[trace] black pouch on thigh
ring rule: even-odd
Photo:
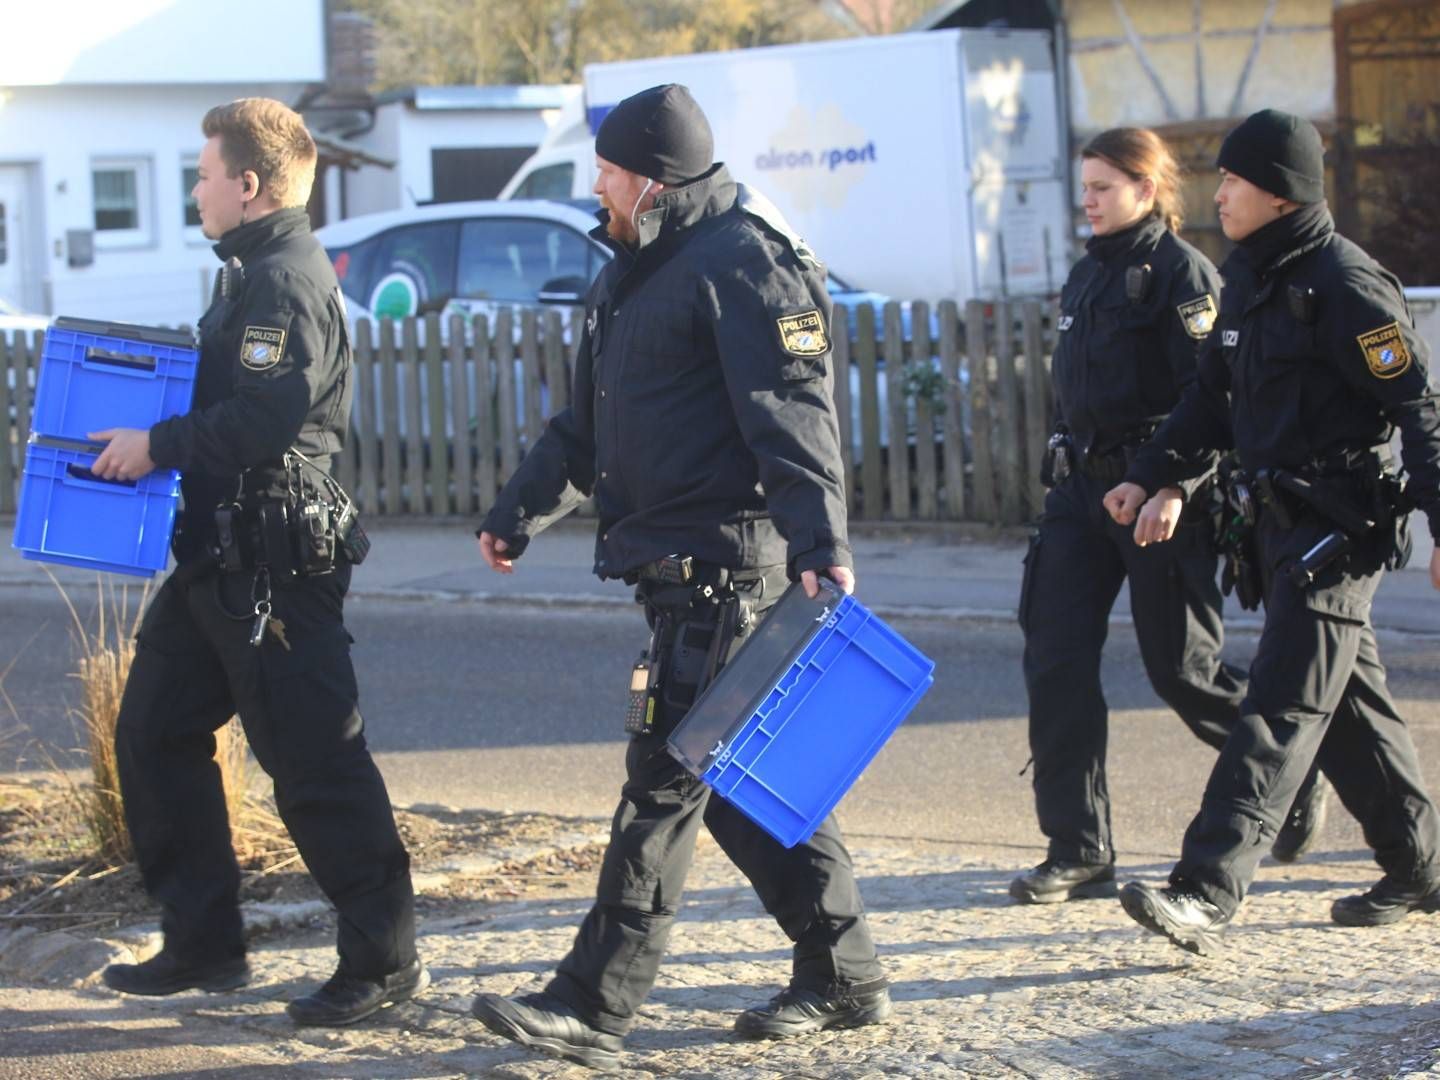
[[[1313,580],[1303,587],[1291,581],[1286,586],[1300,590],[1306,607],[1319,614],[1357,624],[1367,622],[1383,565],[1383,557],[1371,544],[1362,544],[1328,563],[1314,575]],[[1270,592],[1282,587],[1280,579],[1289,577],[1291,568],[1332,531],[1333,527],[1312,515],[1304,515],[1288,530],[1282,530],[1272,522],[1262,519],[1262,541]]]
[[[641,595],[652,630],[649,647],[632,669],[625,729],[630,734],[666,737],[684,715],[725,658],[724,654],[734,631],[732,616],[738,602],[730,590],[698,590],[690,586],[641,587]]]

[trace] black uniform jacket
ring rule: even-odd
[[[1203,352],[1197,380],[1126,476],[1152,492],[1185,472],[1181,458],[1200,448],[1235,448],[1246,469],[1284,468],[1301,470],[1336,459],[1342,452],[1384,446],[1399,427],[1408,493],[1427,514],[1432,534],[1440,538],[1440,414],[1428,384],[1428,347],[1415,331],[1398,280],[1353,243],[1336,234],[1324,202],[1301,208],[1254,232],[1221,267],[1225,283],[1220,316]]]
[[[1080,453],[1104,453],[1145,436],[1175,407],[1185,386],[1194,380],[1198,353],[1216,317],[1220,280],[1208,258],[1170,231],[1159,217],[1152,216],[1120,232],[1092,238],[1086,243],[1087,254],[1074,266],[1063,289],[1052,368],[1058,422],[1066,425]],[[1201,473],[1213,460],[1212,454],[1201,454],[1194,464]]]
[[[666,554],[681,553],[734,569],[786,563],[791,572],[851,564],[828,340],[831,309],[822,268],[778,230],[737,206],[738,189],[723,164],[697,180],[663,193],[639,220],[640,242],[635,252],[611,242],[617,256],[600,272],[587,297],[585,325],[576,360],[572,406],[552,417],[483,522],[482,529],[506,540],[518,556],[532,536],[593,493],[599,517],[594,570],[600,577],[618,577]],[[603,226],[591,235],[608,243]]]
[[[201,352],[192,411],[151,427],[151,456],[158,466],[180,469],[189,529],[204,528],[204,518],[221,502],[235,496],[243,472],[246,492],[279,494],[278,467],[282,453],[293,446],[325,468],[331,455],[343,446],[351,406],[351,353],[344,307],[330,260],[311,232],[304,208],[282,209],[228,232],[213,248],[222,261],[237,257],[242,263],[243,281],[232,276],[228,296],[218,275],[214,300],[199,322]]]

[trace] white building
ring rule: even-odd
[[[333,219],[430,203],[494,198],[522,162],[541,144],[567,104],[580,99],[580,86],[450,86],[412,88],[377,96],[373,124],[367,131],[347,133],[348,141],[382,161],[395,161],[394,169],[372,164],[353,173],[337,171],[330,183],[342,186],[337,204],[344,209],[331,215]],[[333,211],[336,205],[335,195],[326,195]]]
[[[263,95],[293,103],[327,78],[324,0],[251,0],[240,10],[205,0],[83,0],[46,5],[17,5],[6,14],[4,61],[0,68],[0,296],[24,310],[152,324],[193,323],[208,302],[208,282],[217,260],[200,231],[189,196],[197,155],[204,142],[199,121],[210,107],[242,96]]]

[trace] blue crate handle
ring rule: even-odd
[[[66,485],[108,492],[133,495],[139,491],[136,481],[110,480],[99,477],[86,467],[71,463],[66,465],[66,471],[61,481]]]
[[[128,354],[92,346],[86,349],[81,367],[93,370],[101,370],[111,373],[154,380],[158,373],[158,357],[147,354]]]

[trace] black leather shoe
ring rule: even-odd
[[[1409,882],[1397,880],[1387,875],[1365,893],[1338,899],[1332,904],[1331,915],[1336,923],[1349,926],[1376,926],[1395,923],[1416,910],[1432,913],[1440,911],[1440,880],[1428,877]]]
[[[1137,922],[1153,932],[1167,937],[1171,942],[1192,953],[1204,956],[1214,955],[1222,950],[1222,935],[1230,920],[1218,907],[1190,889],[1179,887],[1156,888],[1133,881],[1120,890],[1120,899],[1125,911]]]
[[[609,1071],[619,1067],[623,1037],[595,1029],[578,1016],[567,1004],[547,994],[536,993],[510,998],[494,994],[479,994],[472,1004],[471,1011],[491,1032],[525,1046],[541,1050],[594,1069]]]
[[[1055,903],[1075,899],[1114,897],[1117,893],[1113,865],[1077,863],[1048,859],[1014,879],[1009,886],[1009,894],[1018,902],[1030,904]]]
[[[357,1022],[390,1005],[414,998],[430,984],[430,974],[418,959],[407,966],[382,978],[362,978],[347,971],[343,961],[329,980],[316,991],[291,1001],[285,1010],[296,1024],[308,1026],[342,1026]]]
[[[1272,843],[1271,852],[1276,860],[1283,863],[1293,863],[1313,848],[1327,815],[1328,801],[1331,788],[1329,782],[1318,771],[1297,795],[1288,815]]]
[[[746,1010],[737,1017],[734,1027],[738,1035],[747,1038],[782,1038],[833,1028],[855,1028],[882,1022],[890,1016],[892,1008],[887,982],[882,979],[838,990],[829,998],[809,989],[788,988],[773,997],[766,1005]]]
[[[246,985],[250,979],[250,969],[244,956],[198,963],[184,961],[163,949],[152,958],[140,964],[113,964],[104,969],[102,979],[108,987],[126,993],[139,995],[162,996],[193,989],[215,992],[232,990]]]

